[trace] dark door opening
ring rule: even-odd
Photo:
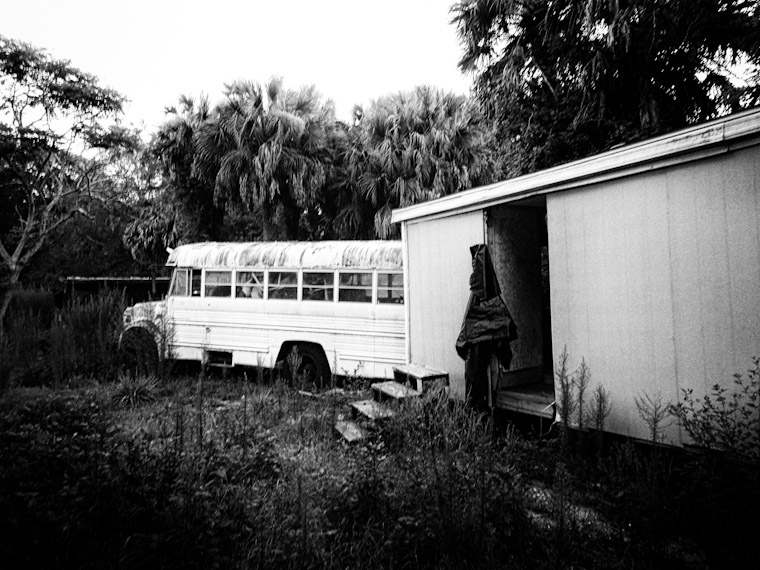
[[[511,343],[513,358],[509,371],[495,363],[491,367],[491,380],[495,406],[549,417],[553,415],[552,403],[554,399],[550,299],[549,258],[545,200],[539,196],[528,203],[501,205],[490,208],[487,214],[487,236],[489,248],[504,300],[517,327],[518,338]]]

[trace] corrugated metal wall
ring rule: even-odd
[[[418,223],[408,223],[406,227],[408,249],[408,263],[406,270],[409,281],[408,299],[411,361],[447,371],[450,375],[451,395],[460,399],[464,397],[464,363],[455,352],[455,345],[469,297],[469,279],[472,268],[469,246],[484,242],[484,226],[482,209],[474,212]]]
[[[608,427],[613,432],[647,438],[647,426],[637,412],[634,399],[646,395],[675,403],[684,389],[693,389],[696,396],[704,396],[716,382],[730,387],[733,373],[745,371],[760,352],[760,147],[755,146],[704,160],[547,196],[553,340],[555,360],[565,345],[573,367],[584,357],[591,369],[594,384],[602,383],[611,395],[612,411]],[[669,441],[679,441],[678,428],[672,424],[666,433]]]

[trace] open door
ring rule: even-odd
[[[491,367],[494,406],[553,418],[554,387],[551,336],[551,319],[549,293],[549,270],[545,199],[538,197],[525,202],[495,206],[487,211],[487,237],[495,271],[502,290],[502,295],[511,313],[517,328],[518,338],[511,343],[513,355],[511,366],[507,371],[495,361]]]

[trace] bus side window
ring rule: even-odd
[[[298,273],[290,271],[273,271],[269,270],[268,293],[268,299],[297,299],[298,291]]]
[[[231,297],[231,271],[206,271],[205,282],[205,297]]]
[[[354,272],[350,273],[341,273],[339,280],[339,302],[372,302],[372,273],[366,272]]]
[[[334,274],[330,272],[303,272],[303,292],[302,296],[303,300],[333,301],[333,292]]]
[[[256,272],[252,271],[236,271],[236,282],[235,297],[240,298],[245,298],[262,299],[264,292],[264,272],[260,271]]]
[[[189,269],[190,275],[190,279],[191,289],[190,294],[194,297],[201,297],[201,269]]]
[[[403,273],[378,273],[378,294],[377,303],[383,303],[404,304]]]

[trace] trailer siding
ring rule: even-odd
[[[483,212],[479,210],[462,215],[441,218],[423,223],[409,223],[406,228],[408,249],[407,290],[405,296],[408,300],[410,352],[410,361],[423,364],[449,372],[452,398],[464,398],[464,364],[456,352],[455,346],[468,300],[469,279],[472,269],[469,246],[485,242]]]
[[[745,370],[760,351],[760,147],[754,146],[716,157],[547,196],[552,306],[552,334],[555,356],[566,346],[574,367],[584,357],[592,370],[594,384],[602,383],[611,395],[613,405],[608,427],[612,432],[647,438],[647,426],[636,410],[635,399],[646,395],[675,403],[686,389],[693,389],[696,396],[704,396],[716,382],[728,387],[732,373]],[[683,442],[677,426],[671,424],[664,435],[669,443]]]

